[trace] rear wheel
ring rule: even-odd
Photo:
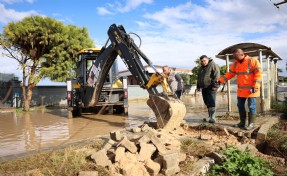
[[[122,106],[113,106],[114,112],[116,114],[123,114],[125,112],[125,108]]]
[[[81,108],[76,108],[72,110],[72,113],[73,117],[77,117],[81,116],[82,110]]]

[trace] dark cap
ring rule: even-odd
[[[209,58],[205,55],[201,55],[203,56],[200,56],[200,60],[204,59],[202,58],[206,58],[211,59]]]

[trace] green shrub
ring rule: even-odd
[[[272,102],[272,106],[271,104],[272,109],[275,109],[275,111],[280,112],[285,114],[285,118],[287,115],[287,97],[284,98],[286,99],[282,102]]]
[[[260,176],[258,175],[270,176],[274,175],[272,171],[271,172],[269,163],[262,159],[258,157],[252,156],[251,155],[248,149],[243,152],[242,153],[239,149],[232,147],[231,148],[227,148],[224,152],[225,157],[226,155],[226,159],[221,165],[217,164],[216,164],[212,167],[210,175],[215,176],[221,175],[242,176]]]

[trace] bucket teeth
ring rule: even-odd
[[[157,123],[159,128],[169,129],[170,130],[179,127],[186,114],[186,108],[184,104],[181,100],[171,97],[168,98],[168,99],[161,96],[150,95],[150,97],[147,102],[148,106],[153,110],[157,119]]]

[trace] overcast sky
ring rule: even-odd
[[[0,25],[1,29],[11,21],[18,21],[27,16],[36,15],[40,15],[52,17],[65,23],[88,28],[91,37],[97,46],[103,46],[107,38],[107,31],[110,25],[114,23],[124,25],[126,31],[138,33],[142,40],[142,44],[141,48],[155,65],[168,65],[181,68],[192,69],[195,65],[194,61],[200,56],[204,54],[214,58],[216,54],[228,46],[244,42],[250,42],[259,43],[270,47],[284,59],[279,64],[279,68],[285,69],[287,54],[287,3],[282,5],[278,9],[272,4],[282,0],[176,0],[84,0],[80,1],[72,0],[0,0]],[[0,73],[14,73],[21,78],[21,74],[16,61],[0,56]],[[55,84],[46,79],[41,81],[40,85],[48,85]],[[223,61],[216,59],[214,60],[220,65],[224,65]],[[120,71],[126,68],[120,61]]]

